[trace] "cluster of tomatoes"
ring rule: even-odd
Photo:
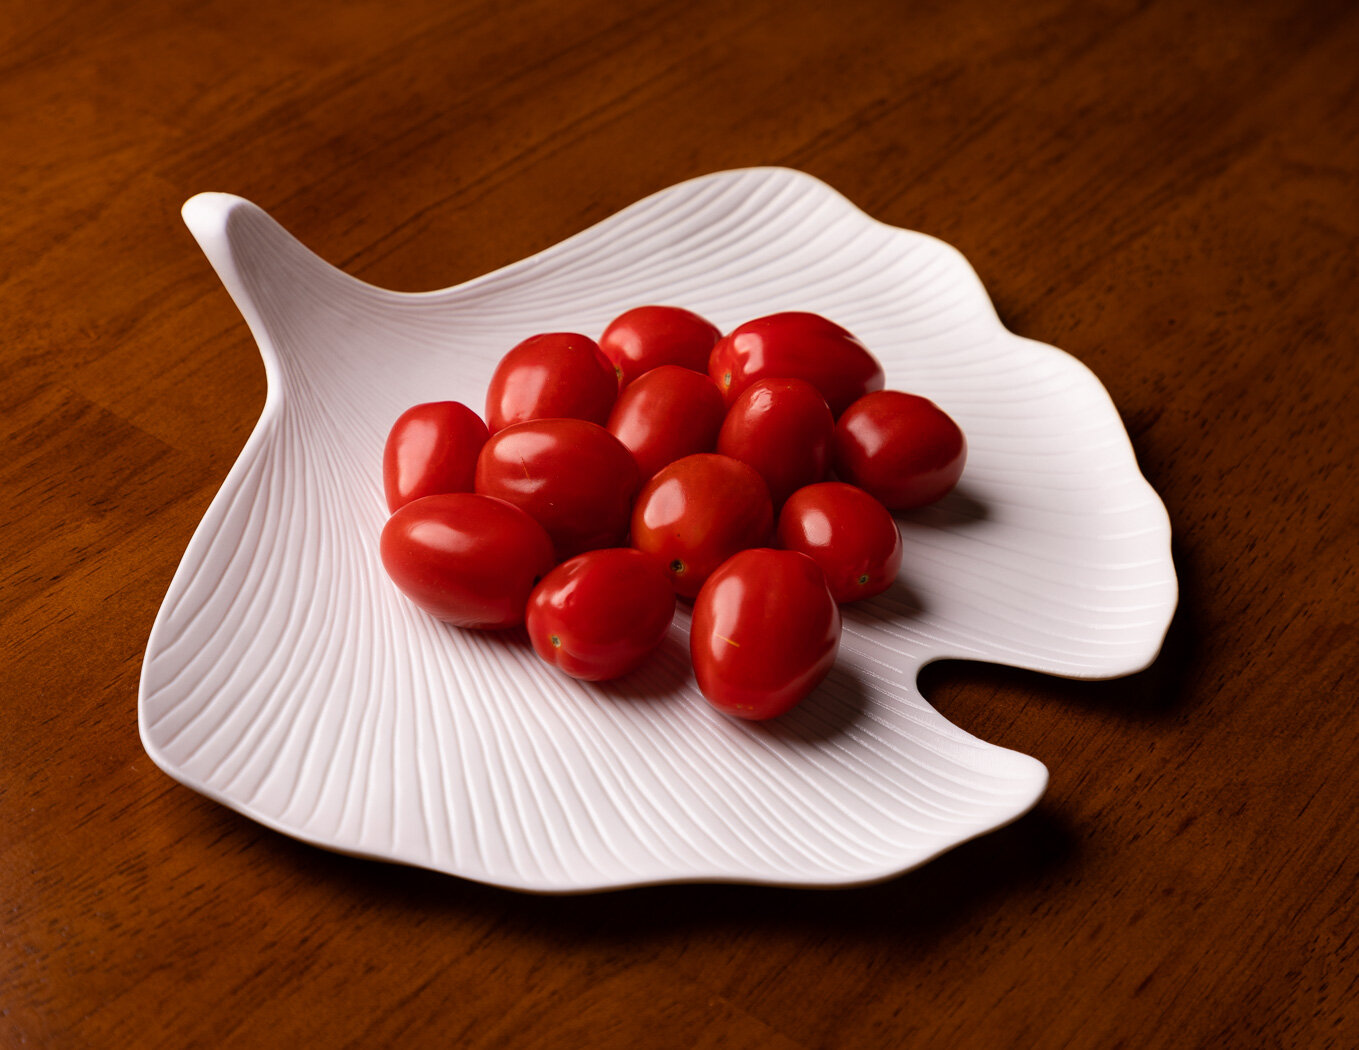
[[[637,668],[664,637],[679,598],[692,600],[691,654],[698,686],[713,705],[733,716],[760,720],[782,714],[815,688],[834,664],[841,631],[839,604],[879,594],[897,578],[903,546],[892,512],[922,506],[947,494],[961,475],[967,447],[962,432],[949,416],[925,398],[885,389],[882,365],[854,335],[818,314],[788,311],[750,321],[725,334],[690,310],[645,305],[622,314],[595,340],[576,333],[535,334],[505,354],[489,383],[484,419],[458,401],[417,404],[395,421],[384,451],[384,485],[391,514],[381,537],[381,556],[389,576],[408,598],[438,618],[467,629],[525,626],[537,654],[570,676],[596,682]]]

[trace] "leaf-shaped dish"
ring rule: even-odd
[[[189,545],[152,630],[143,667],[138,716],[145,749],[170,776],[274,829],[326,847],[531,891],[572,892],[660,882],[714,880],[810,886],[851,885],[890,877],[1025,813],[1043,793],[1048,772],[1037,760],[978,740],[947,722],[916,691],[917,672],[933,658],[970,658],[1088,679],[1135,672],[1155,658],[1177,597],[1166,513],[1139,471],[1116,410],[1094,375],[1065,353],[1006,332],[969,264],[945,243],[874,221],[815,178],[787,169],[750,169],[705,176],[654,195],[549,250],[463,285],[431,293],[399,294],[363,283],[320,261],[253,204],[224,194],[201,194],[185,204],[183,216],[252,329],[267,369],[268,396],[259,422]],[[687,614],[682,610],[657,660],[606,687],[573,682],[536,661],[523,636],[458,632],[418,612],[387,582],[376,553],[383,521],[380,455],[388,426],[411,403],[459,399],[478,409],[498,356],[526,335],[549,329],[597,333],[624,308],[653,301],[687,306],[725,328],[783,308],[819,311],[858,334],[885,363],[889,385],[930,396],[962,423],[970,446],[961,487],[940,505],[899,518],[907,553],[896,588],[848,611],[837,670],[799,709],[772,724],[738,723],[712,711],[698,694],[687,664]]]

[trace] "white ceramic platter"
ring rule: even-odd
[[[1140,474],[1118,414],[1095,376],[1066,353],[1005,331],[968,262],[939,240],[877,223],[813,177],[785,169],[751,169],[706,176],[665,190],[544,252],[461,286],[424,294],[398,294],[362,283],[319,260],[253,204],[225,194],[201,194],[184,205],[184,218],[250,326],[266,366],[269,393],[259,422],[191,541],[150,634],[141,683],[138,720],[145,749],[170,776],[270,827],[314,844],[524,890],[569,893],[659,882],[713,880],[809,886],[851,885],[891,877],[1025,813],[1043,793],[1048,772],[1036,759],[980,741],[944,720],[915,688],[921,665],[940,657],[983,660],[1087,679],[1139,671],[1158,653],[1177,597],[1166,511]],[[971,451],[960,489],[938,506],[899,518],[907,552],[898,585],[879,599],[849,609],[837,669],[799,709],[772,724],[742,724],[712,711],[697,693],[687,662],[687,616],[683,610],[656,660],[610,686],[577,684],[536,661],[523,636],[458,632],[418,612],[387,581],[376,552],[384,521],[380,455],[388,426],[411,403],[450,398],[481,409],[487,380],[503,351],[538,330],[598,332],[624,308],[654,301],[691,307],[724,329],[779,309],[816,310],[854,331],[885,363],[889,386],[928,395],[962,423]]]

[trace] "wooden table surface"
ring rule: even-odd
[[[0,33],[0,351],[3,355],[3,695],[0,717],[0,1047],[1327,1047],[1359,1044],[1356,975],[1356,501],[1359,197],[1359,8],[1348,2],[895,3],[890,0],[606,3],[597,1],[9,2]],[[170,780],[141,749],[136,714],[139,669],[151,624],[188,539],[260,415],[265,373],[247,329],[178,216],[185,198],[215,188],[253,199],[320,255],[374,284],[412,290],[448,286],[520,259],[686,177],[750,165],[788,165],[822,178],[876,218],[950,241],[973,263],[1011,330],[1065,348],[1103,380],[1172,522],[1182,601],[1159,660],[1132,678],[1089,684],[958,662],[926,669],[921,688],[946,716],[978,737],[1036,756],[1052,770],[1049,791],[1031,814],[910,874],[870,887],[822,892],[703,884],[544,898],[324,851],[276,834]]]

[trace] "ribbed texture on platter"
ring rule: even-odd
[[[932,658],[967,657],[1076,677],[1107,677],[1139,670],[1156,656],[1176,600],[1166,512],[1139,472],[1117,413],[1099,382],[1070,355],[1006,332],[966,260],[939,240],[876,223],[822,183],[789,169],[748,169],[696,179],[657,194],[557,246],[500,271],[445,291],[405,295],[365,285],[322,262],[249,202],[211,193],[187,202],[184,217],[253,331],[266,365],[269,393],[260,421],[188,547],[150,635],[138,708],[144,746],[169,775],[273,828],[323,846],[533,891],[571,892],[663,881],[720,880],[834,886],[886,878],[1022,815],[1041,795],[1048,773],[1035,759],[975,739],[936,714],[915,688],[918,669]],[[658,656],[635,674],[605,686],[578,683],[539,663],[522,634],[459,632],[414,609],[385,578],[376,549],[384,518],[380,451],[399,412],[422,400],[461,400],[479,411],[491,371],[506,349],[538,330],[598,333],[619,312],[647,302],[687,306],[724,328],[786,308],[820,312],[858,335],[885,364],[888,386],[930,396],[963,425],[970,448],[960,488],[936,506],[900,517],[906,558],[896,587],[847,611],[840,660],[826,683],[792,714],[767,725],[734,722],[710,709],[697,691],[687,660],[687,615],[681,612]]]

